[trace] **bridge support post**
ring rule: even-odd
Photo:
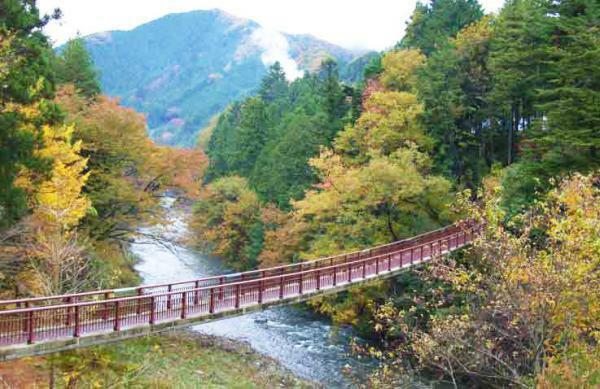
[[[150,301],[150,307],[149,324],[151,325],[155,324],[155,304],[156,306],[155,297],[153,296],[151,296]]]
[[[67,313],[66,324],[67,326],[71,326],[72,322],[72,311],[71,307],[67,307]],[[73,299],[72,297],[68,297],[66,301],[67,304],[71,304],[73,303]]]
[[[141,314],[141,298],[138,298],[136,302],[136,314],[139,315]],[[138,288],[137,291],[137,295],[140,296],[143,294],[143,288]]]
[[[169,284],[167,290],[170,293],[167,296],[167,310],[170,310],[171,308],[171,296],[170,292],[172,291],[172,286],[173,285]]]
[[[185,319],[187,316],[187,300],[188,296],[187,295],[187,291],[184,291],[182,295],[182,304],[181,319]]]
[[[224,290],[221,288],[220,287],[219,294],[219,300],[223,300],[224,294]],[[224,282],[224,277],[220,277],[219,280],[219,285],[222,285]]]
[[[34,311],[29,311],[27,315],[27,332],[28,334],[27,339],[27,343],[32,345],[35,341],[34,324]]]
[[[109,313],[108,309],[108,304],[105,304],[105,308],[103,311],[102,317],[104,321],[108,320]],[[111,296],[111,294],[112,293],[109,292],[105,293],[104,298],[105,300],[109,300]]]
[[[316,272],[316,290],[320,290],[320,272],[318,269]]]
[[[280,276],[279,289],[279,299],[283,299],[284,295],[284,277],[282,276]]]
[[[73,337],[79,337],[80,335],[80,309],[79,305],[76,305],[75,308],[75,321]]]
[[[120,316],[120,303],[121,302],[117,301],[115,303],[114,316],[115,314],[114,321],[114,331],[119,331],[121,327]]]
[[[28,333],[28,315],[22,315],[21,324],[22,332],[24,333]],[[24,305],[25,308],[29,308],[30,307],[30,303],[29,302],[25,302]],[[16,306],[17,308],[21,308],[21,303],[17,303]]]
[[[332,276],[334,286],[360,280],[375,274],[381,275],[390,270],[394,262],[404,264],[404,255],[410,255],[410,265],[424,262],[425,246],[428,250],[428,257],[440,256],[468,244],[479,237],[483,227],[475,224],[450,228],[414,238],[406,242],[332,258],[328,258],[307,264],[299,264],[249,272],[245,276],[246,282],[236,282],[245,275],[220,276],[207,278],[212,281],[205,283],[204,279],[170,284],[131,288],[127,294],[124,290],[103,291],[48,297],[44,299],[24,299],[4,301],[0,305],[7,307],[14,305],[33,309],[0,310],[0,334],[6,343],[23,347],[28,344],[50,341],[44,350],[48,350],[56,344],[59,348],[67,338],[71,338],[69,345],[79,343],[72,338],[95,337],[98,330],[119,332],[110,337],[120,338],[120,332],[128,332],[124,335],[137,335],[143,332],[138,327],[151,326],[150,330],[157,330],[173,322],[202,314],[202,319],[216,319],[206,314],[222,313],[234,307],[239,310],[244,296],[244,306],[256,308],[257,300],[253,300],[255,291],[258,295],[258,304],[288,297],[298,283],[298,291],[301,296],[314,292],[313,281],[318,292],[329,288]],[[37,346],[28,348],[37,352]],[[375,273],[371,273],[371,267],[375,267]],[[92,298],[84,298],[80,296],[95,296]],[[365,272],[368,263],[369,273]],[[306,280],[308,289],[303,286]],[[134,297],[120,298],[129,295]],[[160,322],[158,329],[155,324]]]

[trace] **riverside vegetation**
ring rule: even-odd
[[[600,384],[599,346],[600,308],[600,220],[599,3],[591,0],[508,0],[497,15],[485,15],[476,0],[443,0],[417,5],[401,42],[364,66],[364,80],[350,85],[341,80],[335,60],[325,60],[319,69],[289,83],[279,63],[272,66],[254,95],[230,105],[201,137],[204,150],[163,148],[149,140],[143,116],[102,94],[95,69],[82,39],[74,39],[57,55],[39,28],[60,14],[40,16],[34,1],[5,0],[0,18],[0,225],[1,290],[4,297],[43,295],[137,283],[128,246],[140,225],[162,220],[159,200],[162,192],[173,187],[194,201],[193,238],[202,250],[221,256],[233,269],[263,267],[368,247],[424,232],[466,217],[487,221],[484,235],[470,248],[415,271],[309,303],[310,307],[340,323],[353,325],[369,343],[355,348],[380,360],[380,368],[364,385],[386,387],[399,386],[408,374],[422,374],[435,381],[457,386],[593,387]],[[120,349],[134,365],[147,347],[169,348],[168,340],[154,338],[62,355],[39,362],[65,371],[62,384],[91,368],[89,379],[114,379],[116,375],[97,372],[124,368],[108,363]],[[160,361],[185,374],[189,367],[167,359]],[[151,386],[155,375],[140,375],[140,385]],[[247,385],[266,385],[260,377]]]
[[[310,305],[336,322],[353,325],[371,344],[356,350],[377,357],[382,365],[369,384],[379,386],[400,386],[406,374],[421,373],[434,380],[460,386],[593,387],[600,382],[598,359],[600,234],[598,177],[600,136],[599,87],[599,7],[596,1],[508,0],[497,15],[485,15],[476,0],[443,0],[417,5],[401,42],[366,65],[364,81],[351,86],[340,81],[335,63],[326,60],[320,71],[289,83],[277,64],[270,69],[256,95],[234,104],[213,124],[209,142],[204,141],[209,161],[204,188],[195,207],[195,229],[204,250],[220,255],[237,268],[263,267],[369,247],[427,231],[465,217],[487,220],[486,232],[472,248],[419,270],[335,296],[313,300]]]
[[[174,188],[191,197],[197,195],[206,162],[204,154],[197,150],[176,149],[157,146],[148,137],[143,115],[119,105],[118,101],[102,94],[91,59],[80,38],[69,42],[60,54],[56,55],[40,28],[58,15],[40,16],[34,1],[7,1],[1,2],[0,25],[0,91],[0,290],[3,298],[69,293],[92,289],[135,285],[140,280],[132,267],[135,260],[129,253],[129,245],[141,225],[162,220],[161,193]],[[186,382],[193,385],[201,381],[213,386],[261,387],[285,385],[308,386],[282,371],[273,361],[249,351],[247,346],[184,335],[155,337],[84,350],[3,363],[0,368],[2,385],[21,387],[100,387],[130,385],[159,387]],[[185,350],[190,359],[182,360],[180,350]]]

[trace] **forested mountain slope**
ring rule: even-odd
[[[350,62],[361,53],[355,53],[307,35],[290,35],[267,30],[251,20],[241,19],[216,9],[168,15],[128,31],[114,31],[99,33],[86,37],[87,46],[101,75],[102,88],[108,95],[120,97],[123,104],[147,114],[149,131],[152,138],[162,143],[190,146],[195,143],[197,133],[208,124],[211,117],[222,112],[229,103],[254,91],[265,74],[268,66],[277,60],[281,62],[289,78],[300,77],[303,72],[316,70],[324,58],[333,57],[342,65]],[[355,71],[348,69],[348,78],[354,78],[353,73],[362,74],[362,69]]]

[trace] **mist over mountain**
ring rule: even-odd
[[[333,57],[339,62],[341,75],[350,81],[355,80],[363,67],[356,67],[364,53],[352,51],[307,35],[286,34],[266,29],[254,21],[238,18],[220,10],[214,9],[167,15],[128,31],[113,31],[98,33],[85,37],[87,46],[101,75],[101,81],[104,94],[120,97],[123,104],[147,114],[149,134],[159,143],[187,146],[193,145],[200,130],[205,127],[213,116],[219,113],[231,102],[252,93],[259,84],[268,66],[277,61],[281,63],[289,80],[300,77],[304,71],[315,71],[325,57]]]

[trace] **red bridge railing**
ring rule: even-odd
[[[17,308],[0,311],[0,346],[7,346],[76,337],[109,331],[117,331],[193,317],[198,317],[315,293],[322,290],[358,282],[425,262],[435,255],[450,252],[471,242],[479,230],[478,226],[466,223],[451,226],[415,237],[361,251],[334,256],[311,261],[265,269],[166,284],[148,285],[140,287],[99,291],[68,295],[1,301],[0,306]]]

